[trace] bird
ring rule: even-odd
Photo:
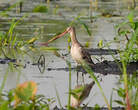
[[[71,100],[70,98],[71,102],[71,107],[75,108],[79,107],[84,100],[89,96],[90,92],[93,87],[95,83],[93,80],[91,83],[83,85],[78,85],[75,87],[76,88],[72,90],[71,93]]]
[[[86,64],[90,67],[92,67],[90,68],[94,67],[94,63],[91,58],[91,56],[88,51],[89,50],[87,50],[81,45],[77,39],[76,34],[75,27],[71,26],[69,26],[65,31],[51,39],[47,42],[45,43],[41,43],[41,45],[43,45],[47,46],[48,44],[49,43],[63,36],[68,33],[70,34],[71,40],[71,50],[70,52],[73,59],[74,60],[76,61],[77,65],[77,67],[79,67],[78,65],[81,65]],[[77,85],[78,83],[78,70],[77,72]]]
[[[66,30],[68,34],[69,32],[71,39],[71,48],[70,52],[73,59],[74,60],[76,61],[77,65],[77,67],[80,67],[78,65],[81,65],[86,64],[90,67],[92,68],[94,66],[94,62],[92,61],[91,56],[87,50],[81,45],[77,39],[76,34],[75,27],[70,26],[70,28],[69,26]],[[77,72],[77,85],[78,83],[78,76],[79,74],[77,70]],[[83,78],[83,83],[84,81],[84,76]],[[83,74],[82,75],[83,77]]]
[[[85,62],[86,63],[91,67],[95,64],[94,63],[91,58],[91,56],[87,50],[81,45],[77,39],[76,34],[75,27],[69,26],[71,27],[68,27],[66,31],[70,34],[72,46],[71,44],[71,55],[73,59],[74,60],[78,63],[76,64],[81,64]]]
[[[89,50],[87,50],[81,45],[77,39],[76,34],[75,27],[71,26],[69,26],[65,31],[49,40],[49,41],[44,43],[40,43],[40,45],[45,46],[49,45],[47,44],[63,36],[68,33],[70,34],[72,46],[71,44],[71,55],[73,59],[74,60],[75,60],[77,64],[82,64],[85,60],[85,64],[86,62],[89,66],[93,66],[94,64],[94,63],[91,58],[91,56],[88,51]]]

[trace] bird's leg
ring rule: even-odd
[[[78,64],[76,69],[77,73],[77,86],[80,82],[79,81],[79,75],[80,73],[79,72],[81,68],[80,64],[79,66]],[[85,84],[84,79],[84,74],[86,73],[81,72],[81,83]]]
[[[85,84],[84,79],[84,73],[82,73],[82,80],[83,84]]]
[[[79,83],[79,70],[80,66],[78,64],[76,69],[77,73],[77,86]]]
[[[77,84],[78,86],[78,81],[79,73],[77,70]]]

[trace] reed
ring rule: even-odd
[[[91,77],[96,83],[99,88],[102,95],[107,106],[109,110],[111,110],[111,108],[106,97],[100,84],[97,78],[94,74],[94,73],[91,68],[87,63],[83,62],[82,65],[82,66],[85,70],[88,74],[89,72],[89,74]]]

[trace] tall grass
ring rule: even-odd
[[[69,90],[68,101],[68,105],[67,109],[70,110],[70,105],[71,99],[70,101],[71,97],[71,63],[68,61],[66,61],[67,64],[69,68],[69,88],[68,92]]]
[[[3,78],[3,80],[0,86],[0,98],[2,93],[2,92],[5,86],[5,82],[6,83],[9,72],[9,68],[8,68]]]
[[[94,74],[94,73],[91,68],[86,62],[85,64],[85,60],[82,64],[82,66],[85,70],[88,74],[89,72],[89,74],[91,77],[96,83],[99,88],[102,95],[107,106],[109,110],[111,110],[111,108],[106,97],[100,84],[97,78]]]
[[[137,62],[138,60],[138,54],[137,56],[138,50],[138,42],[137,44],[138,40],[138,22],[134,20],[134,11],[133,11],[128,14],[130,15],[128,15],[126,20],[117,26],[118,32],[118,37],[123,37],[126,38],[127,43],[126,41],[125,48],[120,53],[120,60],[122,65],[121,67],[123,68],[121,68],[123,75],[123,80],[125,91],[125,104],[124,104],[127,110],[131,110],[132,108],[131,99],[130,95],[131,97],[130,91],[131,91],[133,90],[128,87],[129,85],[128,80],[130,79],[130,75],[127,74],[127,65],[131,62]],[[119,40],[121,38],[117,39]],[[119,100],[118,102],[120,103]],[[121,103],[123,103],[122,101]]]

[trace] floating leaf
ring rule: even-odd
[[[48,12],[48,8],[46,6],[42,5],[37,5],[33,10],[33,12],[42,12],[43,13]]]

